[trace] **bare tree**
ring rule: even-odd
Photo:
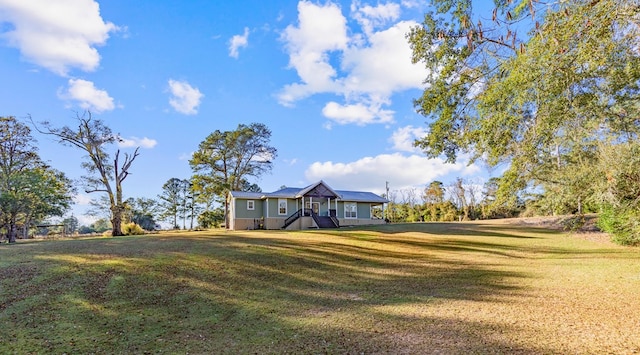
[[[447,189],[450,195],[451,202],[460,210],[462,210],[464,214],[464,219],[468,219],[469,209],[465,185],[462,178],[458,178]]]
[[[417,202],[417,192],[416,188],[406,188],[408,189],[403,189],[399,191],[400,194],[402,199],[402,203],[407,205],[411,207],[415,206]]]
[[[131,154],[125,153],[121,161],[121,151],[117,150],[112,161],[106,149],[107,146],[120,140],[119,136],[115,134],[100,120],[93,120],[90,111],[85,111],[82,115],[76,114],[78,125],[76,129],[66,126],[59,128],[53,128],[50,122],[42,122],[43,130],[36,128],[41,133],[54,136],[64,145],[75,147],[87,153],[87,160],[82,163],[82,167],[87,170],[88,174],[82,177],[85,183],[85,189],[86,193],[102,192],[107,194],[111,213],[112,235],[117,236],[123,235],[121,228],[123,214],[126,208],[123,198],[122,183],[130,175],[129,170],[138,153],[139,147]]]

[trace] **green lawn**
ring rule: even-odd
[[[640,353],[640,250],[585,239],[564,233],[495,222],[388,225],[372,228],[296,232],[268,231],[167,233],[148,236],[46,241],[20,241],[14,245],[0,244],[0,353],[274,353],[350,354],[391,353]]]

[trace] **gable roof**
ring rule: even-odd
[[[317,183],[310,185],[307,187],[302,189],[295,197],[301,197],[307,195],[322,195],[323,197],[327,197],[331,194],[334,198],[338,198],[342,197],[335,191],[325,183],[322,180]]]

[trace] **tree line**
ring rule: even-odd
[[[458,178],[446,185],[440,181],[432,181],[422,189],[416,188],[409,188],[389,191],[387,198],[390,202],[382,213],[389,222],[441,222],[462,221],[516,217],[527,213],[534,214],[538,211],[527,211],[527,202],[521,201],[516,207],[501,206],[497,205],[495,196],[497,189],[498,178],[492,178],[483,183],[472,179]]]
[[[226,217],[226,196],[228,190],[259,191],[260,187],[249,182],[250,177],[256,178],[271,169],[278,150],[268,144],[272,133],[264,124],[254,123],[249,125],[241,124],[233,131],[215,131],[205,138],[189,162],[194,174],[189,179],[171,178],[163,185],[161,194],[155,198],[126,198],[123,186],[133,164],[140,154],[138,147],[131,153],[112,148],[121,138],[99,119],[95,119],[89,111],[75,115],[76,126],[55,127],[49,122],[36,123],[29,116],[29,120],[40,134],[52,137],[63,145],[78,149],[86,155],[80,164],[86,173],[81,179],[80,184],[86,193],[98,193],[101,197],[93,200],[90,214],[99,218],[90,226],[79,226],[75,217],[64,218],[65,230],[83,232],[103,232],[109,230],[111,235],[137,234],[157,228],[157,221],[168,221],[173,228],[193,229],[196,224],[204,228],[220,225]],[[61,172],[45,164],[38,155],[36,141],[29,126],[13,117],[0,117],[0,234],[10,242],[15,242],[17,237],[28,237],[28,232],[50,218],[63,216],[70,207],[78,186]]]

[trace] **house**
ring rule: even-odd
[[[231,191],[228,195],[229,213],[228,228],[234,230],[257,229],[281,229],[298,230],[310,228],[337,228],[343,226],[381,224],[386,222],[382,218],[382,210],[384,205],[388,200],[373,193],[369,192],[335,190],[321,181],[303,188],[285,188],[271,193]]]

